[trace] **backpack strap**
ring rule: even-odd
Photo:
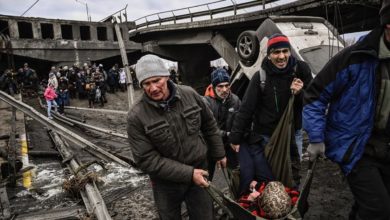
[[[266,80],[266,73],[264,69],[262,68],[261,67],[259,71],[260,79],[260,86],[261,92],[264,92]]]
[[[265,87],[266,83],[266,73],[264,69],[262,68],[260,68],[259,72],[258,72],[260,76],[260,84],[261,92],[264,92]],[[296,63],[293,68],[293,74],[292,72],[293,77],[297,77],[299,78],[297,74],[298,63]]]

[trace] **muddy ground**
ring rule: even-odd
[[[348,219],[348,215],[353,199],[346,182],[345,182],[338,166],[327,160],[318,161],[316,168],[309,198],[310,207],[304,219]],[[154,207],[152,194],[149,181],[146,177],[144,180],[139,182],[133,189],[117,196],[107,205],[114,219],[157,219],[156,211]],[[125,115],[106,114],[90,111],[85,111],[84,114],[89,124],[103,124],[102,126],[109,128],[115,127],[118,132],[126,132],[126,119]],[[103,108],[119,110],[127,110],[127,93],[123,92],[119,92],[115,94],[107,94],[108,101]],[[72,106],[84,107],[88,107],[88,100],[75,100],[70,101]],[[215,184],[222,188],[226,187],[221,174],[218,170],[215,179]],[[304,177],[306,173],[307,163],[303,161],[301,174]],[[66,113],[73,114],[78,113],[74,110],[66,109]],[[136,97],[140,97],[141,91],[136,91]],[[125,149],[123,153],[129,153]],[[101,108],[99,105],[94,108]]]

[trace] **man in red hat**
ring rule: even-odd
[[[253,75],[242,101],[239,111],[234,120],[232,129],[229,137],[232,147],[238,154],[240,169],[240,191],[245,192],[249,187],[250,183],[254,180],[258,182],[271,181],[274,179],[269,166],[264,156],[264,148],[275,129],[288,103],[289,99],[292,95],[296,96],[294,103],[294,129],[297,130],[301,128],[302,90],[312,79],[311,71],[308,65],[304,62],[297,59],[291,55],[291,46],[289,40],[285,35],[279,34],[275,34],[269,37],[267,48],[267,55],[262,62],[261,70]],[[297,147],[292,140],[292,160],[296,166],[293,166],[294,179],[297,184],[299,183],[299,176],[296,171],[299,171],[299,157]],[[245,137],[247,132],[250,127],[249,137]]]
[[[380,12],[381,25],[376,28],[355,44],[343,50],[325,65],[307,89],[304,96],[305,107],[304,105],[303,116],[304,128],[308,134],[310,143],[306,155],[312,160],[326,152],[327,157],[339,164],[345,175],[355,200],[349,219],[390,220],[390,123],[389,119],[390,109],[390,0],[383,0]]]

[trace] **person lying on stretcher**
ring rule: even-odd
[[[242,207],[246,209],[254,215],[271,219],[284,217],[290,212],[292,207],[296,204],[299,196],[299,192],[284,186],[281,182],[276,181],[272,181],[267,183],[263,182],[252,181],[250,185],[250,189],[239,198],[238,202]]]

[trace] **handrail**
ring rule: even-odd
[[[202,4],[194,6],[181,8],[177,9],[164,11],[151,14],[141,17],[133,21],[135,22],[137,21],[145,18],[148,17],[161,14],[168,13],[172,12],[174,14],[173,12],[176,11],[180,11],[182,10],[194,8],[204,6],[208,6],[208,5],[217,3],[222,2],[227,0],[218,0],[218,1],[207,3]]]
[[[120,14],[120,21],[122,21],[121,19],[122,15],[122,13],[121,15],[122,11],[125,11],[124,15],[125,19],[125,22],[127,22],[127,10],[128,4],[125,4],[127,5],[123,8],[119,10],[104,18],[99,21],[100,22],[107,22],[112,20],[112,17],[118,13]],[[123,22],[119,22],[121,23]]]
[[[213,2],[184,8],[166,11],[151,14],[137,19],[132,22],[136,22],[144,19],[146,21],[135,25],[137,29],[144,27],[148,27],[155,24],[162,25],[162,23],[169,22],[173,21],[175,25],[177,20],[187,19],[191,19],[191,23],[194,17],[210,16],[210,19],[213,19],[213,15],[231,11],[233,11],[235,16],[237,14],[237,10],[242,9],[248,8],[277,1],[278,0],[268,0],[262,1],[256,0],[237,4],[235,1],[231,0],[232,5],[226,6],[220,8],[210,9],[210,5],[221,2],[226,0],[221,0]],[[193,12],[192,13],[190,9],[206,5],[208,9],[203,11]],[[189,13],[180,15],[175,15],[174,11],[181,11],[187,9]],[[169,17],[161,18],[160,14],[165,14],[168,13],[172,13],[173,16]],[[157,15],[157,19],[151,19],[149,18]]]

